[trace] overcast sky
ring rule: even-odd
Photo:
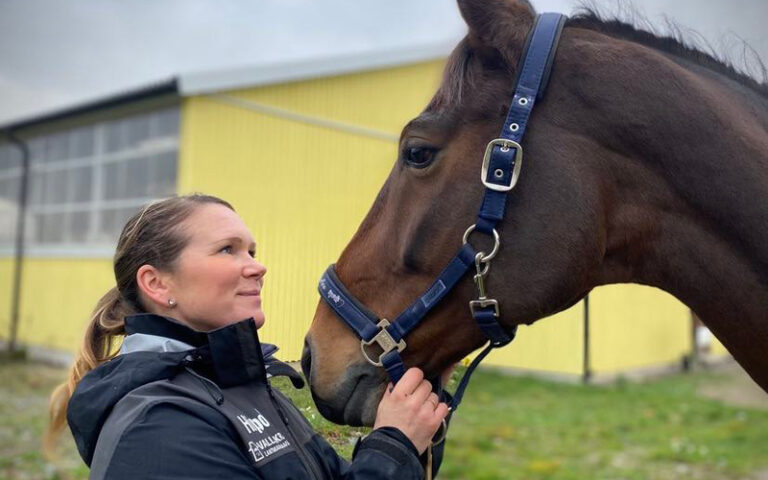
[[[463,36],[466,28],[453,0],[21,0],[0,0],[0,125],[168,78],[179,73],[258,65],[295,59],[423,45],[453,44]],[[655,24],[662,25],[664,14],[684,27],[693,28],[715,45],[730,44],[736,53],[735,34],[745,39],[768,61],[768,37],[765,24],[768,19],[768,0],[637,0],[633,3]],[[531,0],[538,10],[571,13],[578,0]],[[615,9],[624,0],[595,0],[594,3]]]

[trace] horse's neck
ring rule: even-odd
[[[639,149],[623,158],[613,158],[622,165],[611,165],[624,177],[606,187],[613,199],[620,199],[608,207],[608,243],[602,282],[630,281],[659,287],[675,295],[694,310],[763,388],[768,391],[768,356],[763,353],[768,346],[768,140],[766,111],[748,103],[749,93],[728,91],[724,84],[705,83],[697,89],[698,96],[682,105],[669,107],[671,111],[686,111],[689,115],[684,122],[655,131],[646,138],[635,138]],[[759,105],[765,105],[765,99],[756,96]]]

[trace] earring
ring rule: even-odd
[[[171,308],[175,307],[177,304],[177,303],[174,299],[170,298],[169,300],[168,298],[168,306]]]

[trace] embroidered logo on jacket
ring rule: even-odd
[[[249,451],[253,456],[255,463],[289,446],[290,445],[282,433],[278,432],[278,433],[266,437],[257,441],[249,441],[248,445],[249,447]]]
[[[271,433],[267,431],[271,429],[272,425],[267,418],[256,409],[253,410],[257,413],[253,418],[243,414],[237,416],[237,418],[243,425],[249,435],[267,433],[261,439],[248,440],[248,450],[253,457],[254,462],[258,462],[291,445],[282,432]]]
[[[254,409],[256,412],[256,417],[249,418],[245,415],[238,415],[237,417],[239,421],[243,424],[249,434],[256,432],[263,433],[265,428],[270,426],[269,421],[258,410]]]

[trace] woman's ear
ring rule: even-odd
[[[167,309],[169,305],[169,301],[172,297],[168,276],[151,265],[144,264],[138,270],[136,276],[137,284],[140,291],[146,299],[154,305],[163,309]]]
[[[528,34],[533,25],[535,18],[535,11],[527,0],[458,0],[459,9],[469,28],[468,40],[471,48],[485,63],[494,57],[493,50],[497,51],[499,56],[510,66],[514,66],[521,54]]]

